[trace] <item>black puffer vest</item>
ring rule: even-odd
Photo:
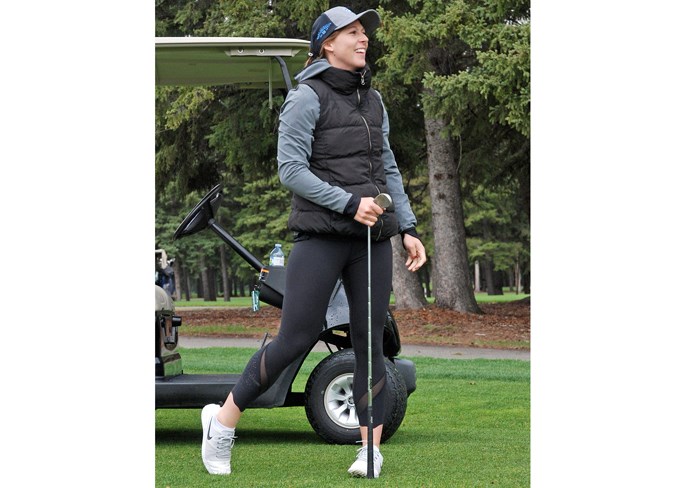
[[[311,87],[320,99],[320,116],[315,128],[310,161],[310,171],[322,180],[360,197],[374,197],[382,192],[388,192],[382,158],[383,142],[382,124],[383,120],[383,110],[379,97],[370,87],[370,72],[366,68],[364,75],[331,67],[312,78],[301,82]],[[295,194],[292,200],[292,210],[288,222],[290,230],[306,234],[328,234],[344,236],[365,237],[368,228],[354,220],[352,216],[341,214],[313,203]],[[385,240],[398,233],[398,224],[392,205],[372,228],[372,240]]]

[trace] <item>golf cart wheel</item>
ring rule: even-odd
[[[361,439],[353,392],[354,350],[344,349],[327,357],[315,367],[306,385],[305,394],[305,406],[307,418],[317,434],[327,442],[333,444],[354,444]],[[384,421],[381,442],[385,442],[396,432],[405,416],[407,401],[406,385],[401,375],[391,361],[386,359],[385,363],[386,379],[385,394]]]

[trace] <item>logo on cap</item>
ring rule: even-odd
[[[327,32],[331,26],[333,24],[330,22],[320,27],[320,28],[318,33],[316,37],[316,40],[318,40],[324,37],[324,36]]]

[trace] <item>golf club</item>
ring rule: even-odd
[[[368,298],[368,379],[367,391],[368,395],[367,412],[368,419],[367,446],[367,478],[372,480],[374,476],[373,455],[373,429],[372,406],[372,320],[371,297],[371,226],[367,226],[367,246],[368,268],[367,272]],[[386,193],[381,193],[374,198],[375,203],[385,210],[392,204],[392,198]]]

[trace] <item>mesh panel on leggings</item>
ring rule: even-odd
[[[385,375],[376,384],[372,386],[372,407],[373,425],[376,426],[383,424],[383,417],[384,395],[380,395],[385,385]],[[364,426],[368,425],[368,419],[367,415],[368,411],[368,390],[360,399],[357,403],[356,407],[360,425]],[[378,402],[378,408],[375,406]]]

